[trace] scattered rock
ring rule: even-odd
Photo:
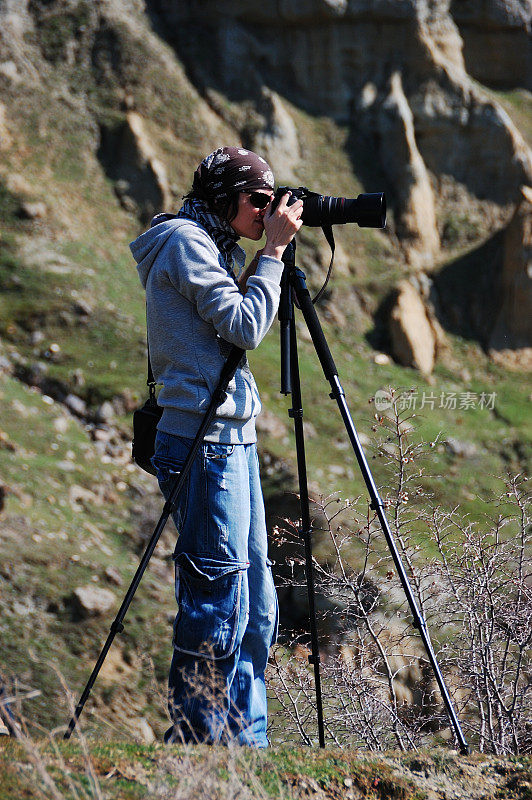
[[[150,560],[150,571],[165,581],[170,581],[174,573],[174,567],[173,562],[169,559],[164,559],[153,555]]]
[[[45,335],[43,331],[39,330],[34,330],[30,336],[30,340],[31,344],[35,346],[40,344],[45,340]]]
[[[493,361],[501,366],[505,369],[517,372],[527,372],[532,371],[532,347],[520,347],[522,348],[512,349],[490,350],[490,356]]]
[[[13,610],[17,615],[24,616],[28,616],[36,611],[36,605],[31,596],[21,597],[21,600],[15,600],[13,603]]]
[[[155,740],[155,734],[153,730],[146,719],[144,717],[140,718],[132,718],[126,721],[134,738],[145,744],[152,744]]]
[[[77,388],[83,388],[86,383],[84,373],[81,368],[76,368],[71,374],[73,385]]]
[[[112,565],[108,565],[105,570],[105,577],[112,583],[117,586],[121,586],[123,583],[123,579],[118,569]]]
[[[20,255],[24,263],[30,266],[32,270],[37,270],[56,275],[68,275],[74,272],[78,273],[78,268],[76,264],[54,248],[49,239],[45,235],[40,236],[34,235],[24,239],[20,245]],[[90,275],[91,270],[87,269],[85,273]]]
[[[445,442],[445,446],[450,453],[459,457],[466,458],[471,458],[478,454],[478,447],[472,442],[461,441],[454,437],[448,437]]]
[[[116,598],[112,591],[92,585],[77,587],[73,593],[73,601],[74,609],[78,612],[81,617],[91,617],[104,615],[115,606]]]
[[[6,108],[4,104],[0,102],[0,151],[8,150],[11,146],[13,141],[7,124],[6,117]]]
[[[115,646],[110,649],[106,657],[99,674],[100,678],[106,683],[110,684],[123,682],[133,671],[132,667],[125,661],[122,650],[120,646]]]
[[[109,423],[113,420],[115,415],[115,411],[113,405],[110,401],[104,401],[97,409],[95,413],[95,421],[101,423]]]
[[[325,319],[341,329],[345,329],[348,324],[346,315],[340,306],[335,301],[325,303],[322,312]]]
[[[43,361],[38,361],[27,366],[24,371],[24,379],[26,383],[31,386],[35,386],[44,391],[45,378],[49,368],[47,363]],[[22,377],[22,375],[19,371],[18,377]]]
[[[75,464],[68,460],[63,460],[58,462],[57,463],[57,467],[62,470],[66,472],[75,472],[77,468]]]
[[[268,435],[281,440],[287,433],[287,426],[277,415],[265,408],[264,407],[260,414],[257,418],[256,423],[257,431],[264,435]]]
[[[0,429],[0,449],[4,449],[10,452],[16,452],[17,447],[14,442],[12,442],[8,434],[4,431]]]
[[[346,473],[346,469],[343,465],[330,464],[328,467],[329,473],[336,476],[344,476]]]
[[[7,374],[12,374],[14,369],[13,365],[9,359],[5,355],[0,355],[0,372]]]
[[[34,188],[25,175],[17,172],[11,172],[6,177],[6,186],[11,193],[15,195],[25,195],[30,196],[34,190]]]
[[[69,488],[68,493],[70,503],[73,509],[80,512],[84,506],[90,507],[93,504],[101,504],[97,495],[93,492],[81,486],[74,484]],[[71,465],[75,470],[75,466],[71,464]]]
[[[17,66],[14,61],[7,61],[0,63],[0,74],[7,78],[14,84],[20,83],[23,79],[18,70]]]
[[[305,437],[308,439],[316,438],[318,434],[316,429],[312,422],[307,420],[303,420],[303,428]]]
[[[112,439],[114,434],[112,430],[108,428],[102,427],[93,427],[90,432],[91,439],[96,442],[109,443]]]
[[[64,434],[68,430],[69,424],[69,420],[67,416],[61,416],[54,419],[53,422],[54,429],[57,433]]]
[[[93,308],[91,304],[87,301],[83,299],[78,297],[72,304],[72,309],[76,315],[82,318],[86,318],[90,317],[93,313]]]
[[[65,405],[77,416],[82,417],[86,416],[87,412],[87,406],[84,400],[76,395],[71,393],[67,395],[64,401]]]
[[[20,206],[18,216],[23,219],[36,220],[45,218],[48,212],[46,204],[41,201],[23,201]]]
[[[119,416],[132,413],[139,406],[139,398],[129,390],[125,390],[113,398],[112,403],[115,413],[115,414]]]

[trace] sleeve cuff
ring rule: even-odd
[[[283,262],[271,256],[265,255],[261,255],[255,274],[255,276],[265,278],[279,284],[281,279],[284,266]]]

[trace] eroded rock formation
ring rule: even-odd
[[[353,143],[363,138],[378,155],[378,161],[395,214],[397,233],[408,263],[415,269],[430,269],[440,257],[441,210],[452,202],[448,190],[449,182],[462,186],[472,206],[484,207],[493,224],[501,226],[518,198],[520,185],[532,183],[532,154],[505,111],[470,79],[465,67],[461,30],[468,31],[468,64],[473,50],[481,49],[483,62],[498,63],[498,72],[509,71],[511,85],[525,85],[525,49],[530,43],[530,1],[452,3],[448,0],[285,0],[275,5],[240,0],[179,4],[166,0],[151,0],[149,7],[164,21],[168,37],[200,86],[219,88],[231,98],[255,97],[257,110],[265,85],[314,113],[330,115],[351,127]],[[254,140],[282,154],[284,148],[291,159],[298,150],[293,130],[286,121],[281,127],[264,119],[264,132]],[[496,32],[504,31],[522,44],[513,57],[494,46]],[[367,177],[367,165],[357,164],[356,144],[353,157],[355,168]],[[486,32],[472,43],[472,30]],[[304,142],[300,143],[301,158],[305,158]],[[267,131],[278,131],[274,140]]]
[[[532,187],[523,187],[521,200],[504,234],[503,244],[502,291],[502,306],[490,342],[491,355],[505,366],[520,366],[532,368]]]
[[[256,130],[252,134],[249,146],[264,154],[273,169],[274,173],[288,183],[292,183],[296,181],[294,170],[298,166],[300,159],[300,147],[296,127],[280,96],[264,86],[261,93],[261,98],[257,106],[260,120]]]
[[[102,128],[99,157],[108,175],[114,180],[117,194],[123,206],[136,214],[146,223],[160,208],[171,208],[172,198],[164,165],[152,144],[142,116],[134,111],[129,111],[124,122],[114,129]]]
[[[401,75],[397,72],[391,76],[389,94],[381,106],[378,121],[378,129],[381,145],[381,158],[387,174],[391,177],[394,184],[398,209],[397,222],[398,234],[405,250],[408,262],[414,267],[431,266],[440,246],[433,193],[428,172],[416,144],[413,114],[403,90]]]
[[[451,13],[459,29],[464,45],[464,55],[467,69],[470,75],[485,84],[502,88],[519,86],[532,89],[532,50],[530,41],[532,21],[532,3],[528,0],[490,0],[483,2],[476,0],[452,0],[450,8]]]
[[[436,337],[422,298],[414,286],[408,281],[401,281],[398,287],[396,299],[390,315],[390,332],[393,355],[403,365],[413,367],[427,375],[431,373],[434,365],[436,350]]]

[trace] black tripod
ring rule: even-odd
[[[371,499],[371,507],[376,513],[390,551],[413,617],[413,625],[419,632],[432,668],[462,754],[468,754],[469,749],[432,647],[426,623],[418,608],[387,519],[384,510],[384,504],[380,497],[352,420],[334,361],[331,354],[306,284],[305,273],[295,266],[295,241],[291,242],[283,254],[284,269],[279,317],[281,322],[281,393],[292,393],[293,407],[288,413],[294,420],[299,484],[301,519],[300,536],[304,539],[306,572],[311,638],[311,654],[308,658],[314,669],[318,728],[320,747],[325,745],[322,702],[319,647],[316,623],[311,534],[312,530],[309,507],[303,426],[303,412],[301,396],[294,310],[294,297],[303,315],[325,376],[331,387],[330,397],[337,402],[347,432]]]

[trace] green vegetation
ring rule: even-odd
[[[85,0],[78,0],[74,3],[54,6],[48,3],[37,0],[32,0],[31,4],[38,18],[37,39],[45,59],[53,63],[63,60],[67,55],[67,47],[80,38],[80,32],[85,30],[90,21],[91,15],[91,4]]]
[[[366,797],[370,800],[425,800],[437,790],[464,792],[476,797],[476,786],[485,786],[490,793],[483,796],[489,799],[504,796],[508,800],[527,797],[531,764],[530,759],[507,760],[474,756],[466,758],[446,754],[437,750],[412,756],[393,754],[382,756],[368,756],[360,752],[303,750],[299,748],[275,748],[262,752],[221,748],[164,746],[117,743],[101,745],[68,743],[40,744],[7,741],[0,744],[0,763],[3,775],[0,800],[34,797],[36,786],[47,796],[67,800],[79,797],[125,800],[153,796],[170,797],[229,800],[233,797],[295,799],[316,796],[326,798]]]
[[[76,587],[91,584],[113,588],[105,572],[111,564],[124,584],[131,580],[138,561],[136,554],[141,543],[131,514],[144,490],[132,465],[108,463],[77,421],[64,415],[58,403],[44,402],[41,393],[25,388],[11,378],[1,378],[0,389],[3,411],[0,435],[0,476],[9,493],[4,528],[0,574],[1,630],[4,668],[27,684],[38,685],[42,694],[27,707],[33,721],[46,726],[60,724],[68,713],[66,698],[59,688],[57,668],[73,688],[86,682],[88,664],[95,660],[112,619],[80,621],[72,606],[72,592]],[[147,684],[151,676],[164,681],[170,654],[167,610],[172,606],[172,587],[149,572],[132,609],[119,647],[123,659],[136,665],[135,682]],[[152,664],[140,664],[139,653],[151,653]],[[116,687],[105,685],[108,703]],[[161,706],[157,711],[163,725]],[[124,590],[114,588],[117,596]]]
[[[523,136],[529,147],[532,147],[532,93],[524,89],[515,89],[505,92],[491,90],[491,94],[502,104]]]

